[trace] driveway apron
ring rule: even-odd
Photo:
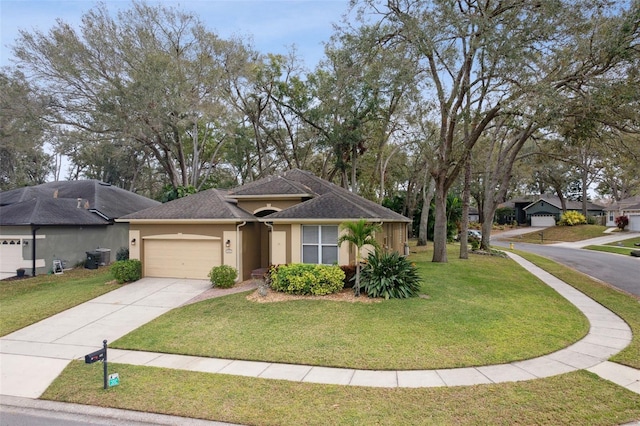
[[[210,281],[167,278],[144,278],[136,282],[124,285],[118,289],[5,336],[0,339],[0,395],[4,395],[38,398],[70,362],[96,350],[101,349],[103,340],[111,342],[123,336],[159,316],[199,295],[211,287]]]

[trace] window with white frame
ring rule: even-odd
[[[304,225],[302,228],[302,262],[314,264],[331,264],[338,263],[338,226],[332,225]]]

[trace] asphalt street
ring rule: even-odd
[[[547,245],[514,242],[514,248],[520,250],[544,256],[565,265],[598,279],[629,293],[640,296],[640,258],[589,250]],[[502,240],[498,236],[490,242],[493,246],[509,247],[510,242]]]

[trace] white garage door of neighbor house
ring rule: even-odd
[[[554,226],[556,225],[555,218],[553,215],[541,215],[537,216],[532,216],[531,219],[531,226],[534,227],[547,227]]]
[[[629,215],[629,220],[628,229],[632,231],[640,231],[640,214],[638,215]]]
[[[190,240],[186,239],[172,240],[155,240],[151,239],[144,242],[144,275],[151,277],[161,277],[206,279],[212,267],[221,265],[221,245],[220,240]]]
[[[17,268],[23,267],[22,246],[20,239],[0,239],[0,279],[15,276]]]

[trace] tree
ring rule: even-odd
[[[473,148],[489,124],[500,116],[516,110],[522,100],[534,101],[536,96],[545,95],[550,100],[550,94],[595,76],[602,76],[617,66],[635,47],[638,29],[637,10],[623,11],[617,16],[603,16],[601,4],[585,1],[532,2],[516,1],[470,1],[464,2],[400,0],[362,0],[362,17],[377,13],[392,30],[381,41],[390,44],[401,44],[416,53],[433,85],[432,95],[437,101],[440,132],[435,154],[435,166],[431,171],[435,184],[436,227],[434,233],[434,262],[446,262],[446,194],[457,179]]]
[[[360,296],[360,282],[361,260],[361,250],[366,245],[370,245],[377,249],[380,247],[375,237],[375,233],[380,232],[382,228],[380,224],[367,222],[365,219],[361,219],[355,222],[345,222],[340,225],[340,227],[343,233],[338,240],[338,245],[341,245],[345,241],[354,245],[356,249],[356,281],[354,287],[355,296]]]
[[[147,152],[174,187],[187,186],[201,187],[213,170],[220,147],[228,138],[229,133],[241,119],[234,115],[228,103],[228,79],[224,73],[230,69],[239,72],[245,66],[232,60],[254,59],[251,54],[240,54],[248,49],[239,42],[222,40],[208,31],[194,15],[169,8],[134,2],[130,9],[119,12],[115,18],[110,15],[104,3],[84,14],[79,33],[61,20],[49,33],[22,31],[14,50],[18,63],[38,86],[38,91],[51,100],[55,114],[51,116],[52,124],[80,131],[91,140],[114,141],[127,144],[143,159]]]
[[[51,156],[44,152],[43,148],[49,129],[44,119],[48,108],[48,102],[46,97],[38,96],[20,72],[3,69],[0,73],[0,190],[12,189],[17,187],[44,183],[47,176],[52,170],[51,161]]]

